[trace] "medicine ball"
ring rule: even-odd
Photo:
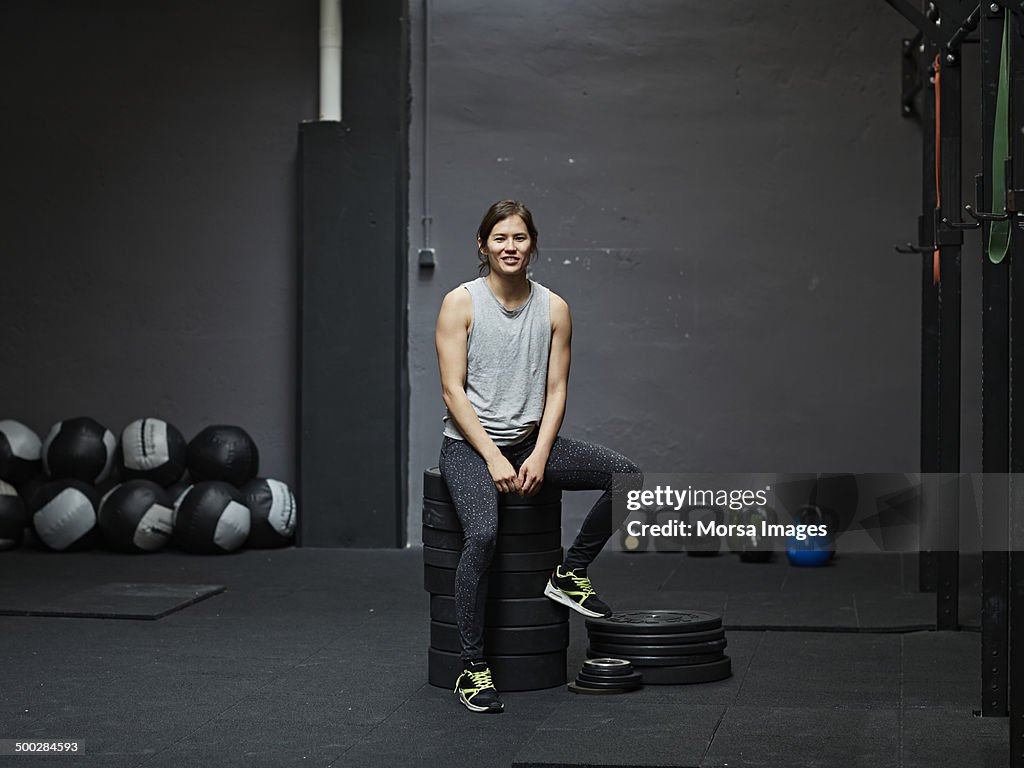
[[[23,500],[12,486],[0,479],[0,550],[12,549],[18,547],[22,541],[26,524],[26,510]]]
[[[18,421],[12,420],[0,420],[0,478],[15,486],[19,486],[33,477],[38,471],[41,465],[41,441],[34,431]]]
[[[239,426],[215,425],[204,428],[187,446],[187,468],[195,481],[219,480],[240,487],[258,475],[259,467],[259,454],[256,444],[249,434]]]
[[[131,422],[121,433],[121,458],[122,476],[124,480],[147,479],[165,488],[176,482],[184,472],[186,460],[186,442],[181,432],[174,426],[162,420],[153,418],[144,418]]]
[[[42,460],[47,476],[53,479],[74,479],[93,484],[102,483],[111,474],[116,443],[113,433],[88,416],[55,423],[42,444]]]
[[[239,490],[225,482],[215,481],[203,481],[193,486],[180,502],[175,519],[173,538],[176,544],[184,551],[199,554],[217,554],[235,551],[244,545],[251,529],[251,514]]]
[[[240,490],[251,513],[251,527],[247,545],[256,548],[270,548],[286,546],[293,540],[296,524],[296,502],[293,494],[285,483],[272,479],[255,478],[244,485]]]
[[[50,482],[38,488],[30,501],[31,524],[38,538],[49,549],[60,551],[71,551],[91,548],[95,542],[95,534],[97,499],[95,489],[82,481],[71,479]]]
[[[170,541],[172,530],[172,508],[166,491],[154,482],[142,479],[136,479],[117,486],[101,500],[98,516],[98,526],[103,539],[109,547],[117,551],[134,553],[159,551]]]

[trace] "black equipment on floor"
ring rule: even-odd
[[[495,553],[488,574],[488,599],[485,619],[484,652],[499,691],[527,691],[566,684],[566,653],[569,642],[568,609],[543,596],[544,588],[553,569],[562,562],[561,535],[561,491],[545,488],[532,498],[503,493],[499,498],[499,526]],[[424,471],[423,528],[424,587],[430,593],[431,639],[428,654],[430,684],[451,689],[462,668],[454,598],[455,574],[462,548],[462,529],[439,469],[434,468]]]

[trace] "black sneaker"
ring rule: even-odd
[[[586,568],[580,568],[570,571],[563,571],[561,564],[551,576],[544,590],[544,595],[571,608],[581,614],[591,618],[607,617],[613,613],[609,606],[597,598],[586,572]]]
[[[498,713],[503,712],[503,705],[492,681],[491,672],[486,662],[480,661],[464,662],[464,669],[457,680],[455,690],[459,697],[459,701],[473,712]]]

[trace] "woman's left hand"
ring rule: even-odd
[[[536,453],[531,453],[522,464],[519,470],[518,476],[523,492],[523,496],[532,496],[539,492],[543,483],[544,473],[547,457]]]

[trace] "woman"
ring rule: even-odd
[[[544,594],[588,617],[607,616],[612,611],[596,596],[585,571],[612,534],[613,474],[629,474],[638,482],[643,481],[636,464],[607,448],[558,436],[565,410],[570,357],[571,317],[565,300],[527,277],[527,268],[537,252],[538,235],[531,212],[519,201],[497,201],[483,216],[477,235],[481,277],[456,288],[445,296],[437,321],[436,343],[446,415],[439,466],[464,531],[464,546],[456,572],[455,589],[456,613],[464,668],[455,685],[459,700],[473,712],[499,712],[504,710],[483,654],[482,638],[487,591],[487,574],[498,530],[498,493],[536,494],[545,482],[560,489],[605,491],[588,514],[576,540],[548,582]]]

